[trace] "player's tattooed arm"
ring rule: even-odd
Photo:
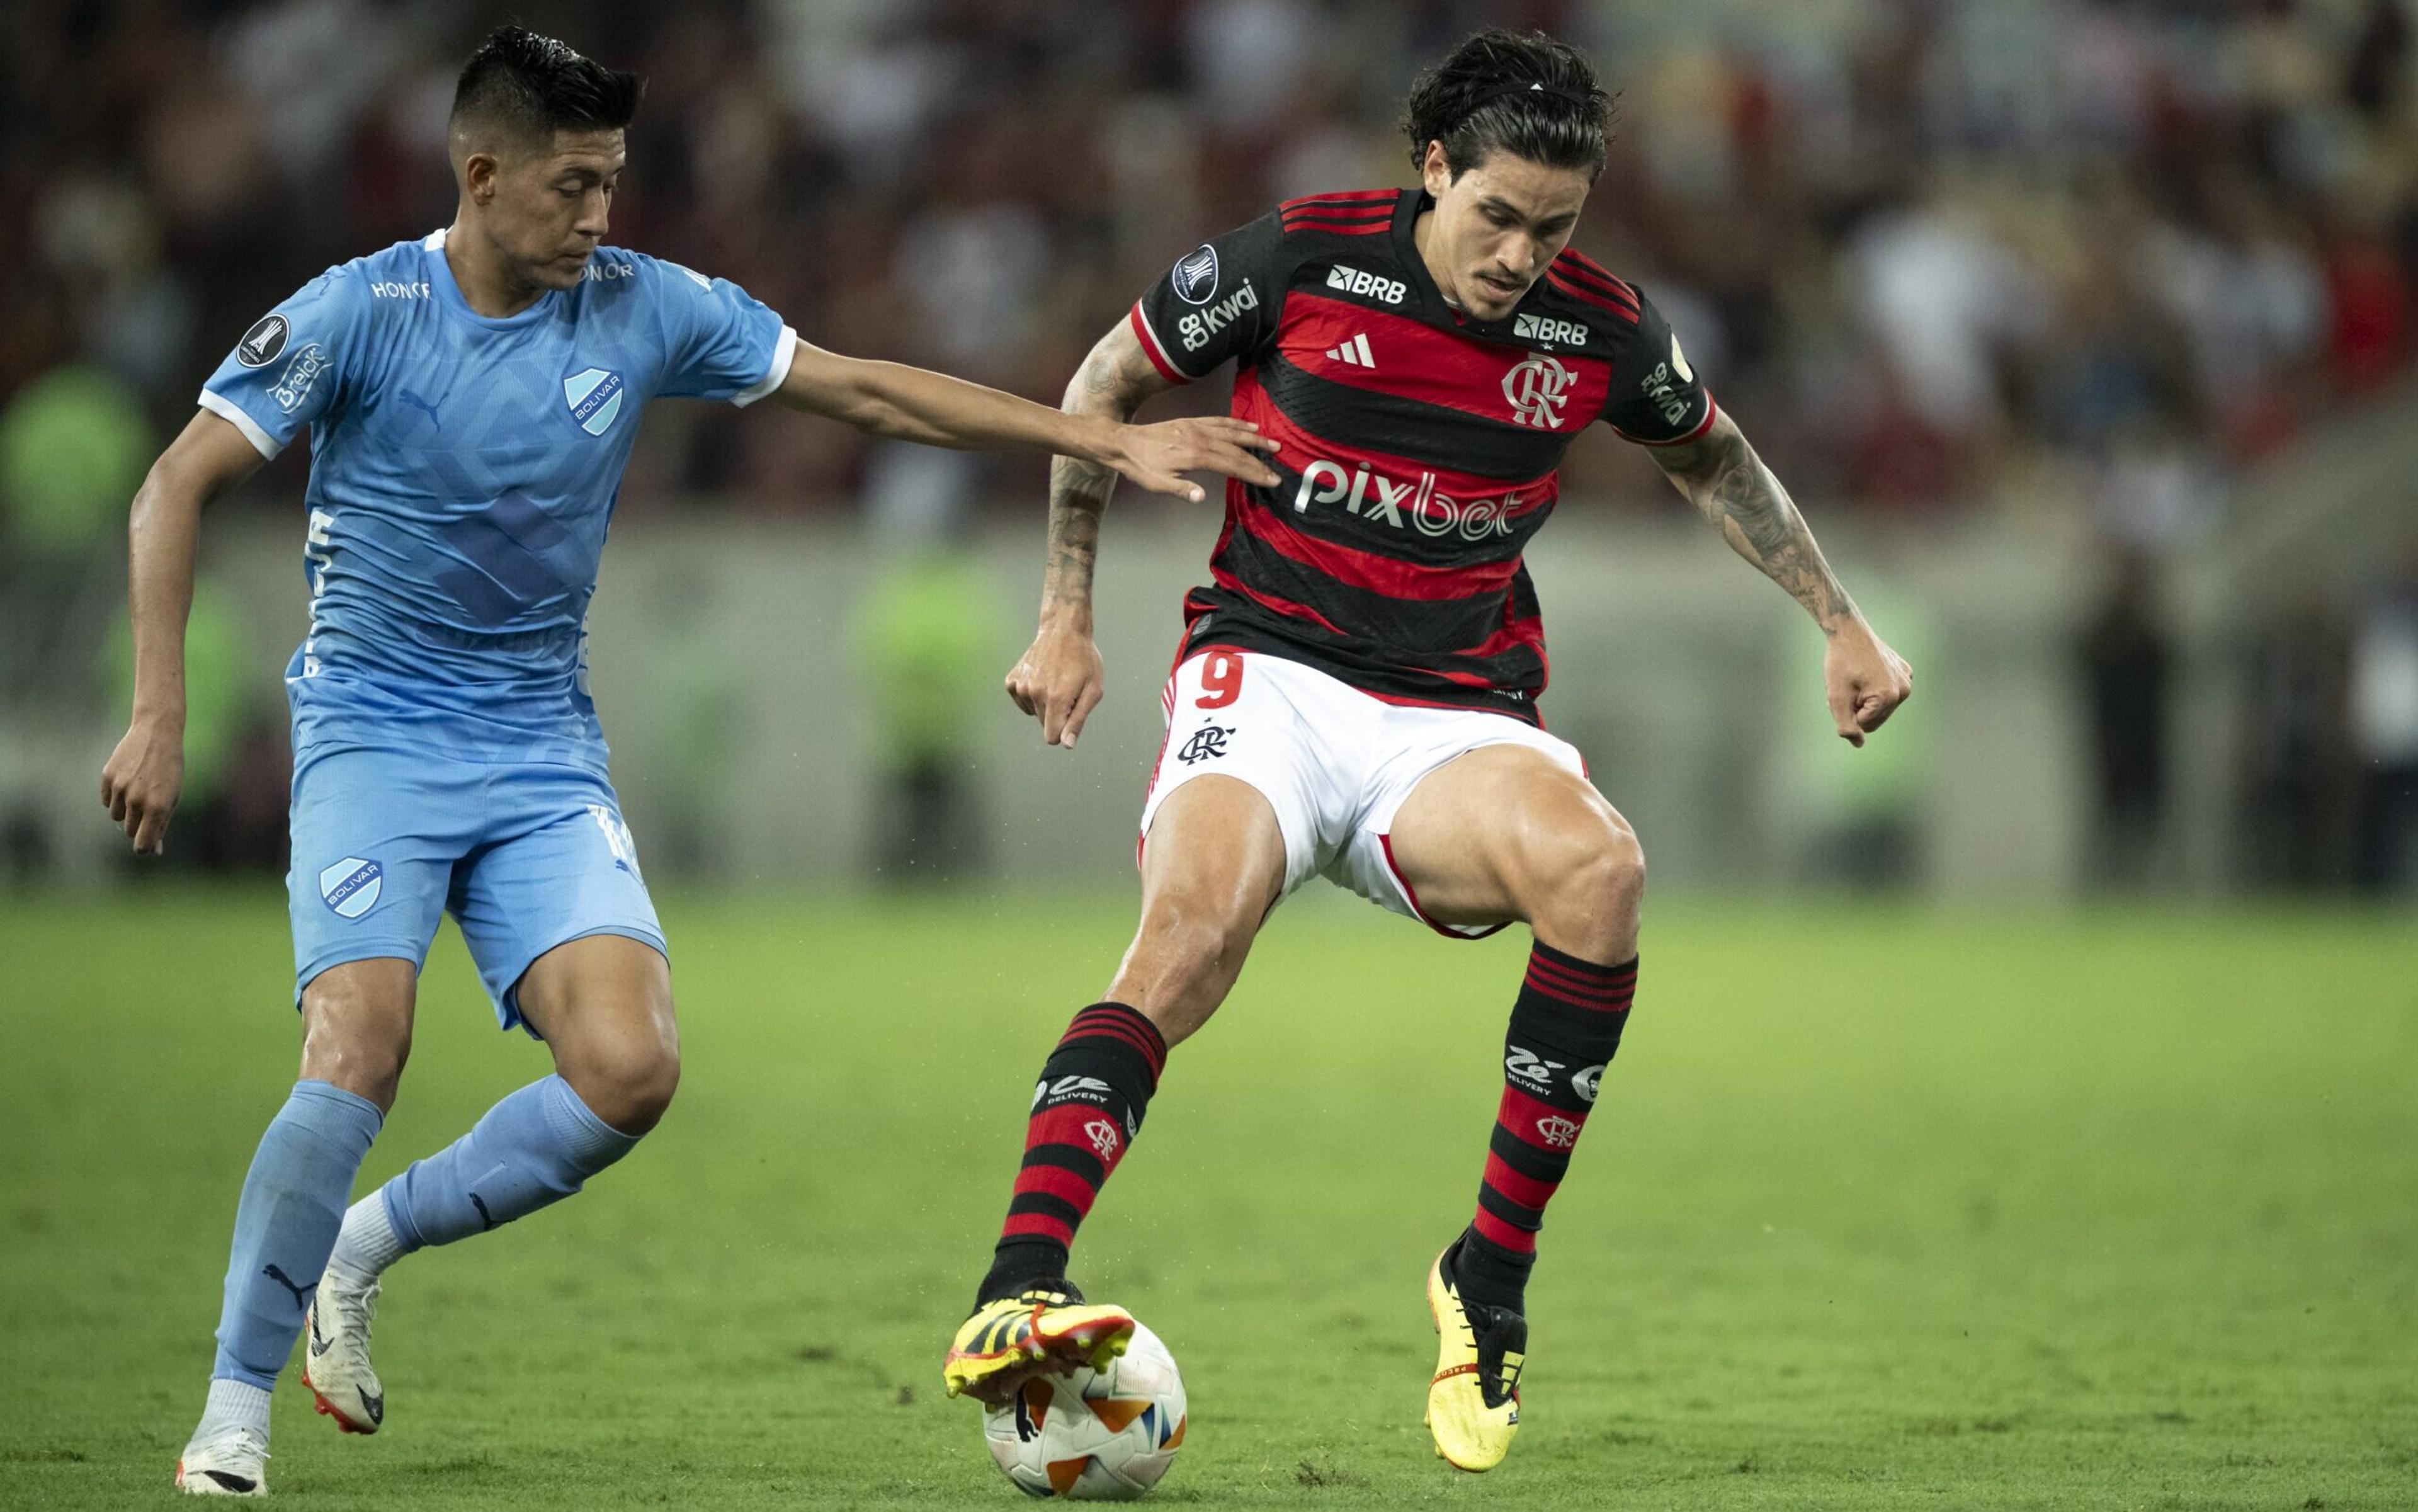
[[[1829,642],[1825,661],[1826,691],[1839,735],[1857,746],[1911,695],[1910,668],[1873,631],[1829,565],[1799,510],[1730,416],[1722,411],[1700,438],[1649,450],[1680,493],[1722,533],[1735,551],[1791,594],[1810,613]]]
[[[1040,721],[1046,743],[1072,748],[1089,714],[1104,695],[1103,664],[1093,636],[1092,599],[1101,522],[1119,475],[1100,463],[1061,455],[1051,465],[1047,552],[1039,626],[1035,640],[1006,677],[1006,691],[1018,707]],[[1061,407],[1069,414],[1095,416],[1119,424],[1128,421],[1145,401],[1171,385],[1150,362],[1127,322],[1119,322],[1096,344],[1069,383]]]
[[[185,633],[191,602],[200,514],[207,501],[251,474],[265,460],[250,439],[218,413],[200,411],[151,467],[131,503],[129,530],[129,588],[135,683],[130,727],[105,764],[100,782],[102,802],[140,854],[164,851],[166,829],[181,791],[186,709],[184,673]]]

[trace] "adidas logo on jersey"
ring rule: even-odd
[[[1374,362],[1366,336],[1359,333],[1324,353],[1327,358],[1351,365],[1373,369]]]
[[[1330,267],[1325,285],[1349,293],[1371,297],[1388,304],[1400,305],[1406,297],[1407,289],[1403,283],[1387,279],[1339,264]]]

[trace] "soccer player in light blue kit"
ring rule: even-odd
[[[576,1192],[657,1123],[680,1070],[665,944],[614,790],[586,678],[583,624],[611,511],[645,403],[656,396],[785,403],[883,435],[953,447],[1036,449],[1106,464],[1150,488],[1199,499],[1181,471],[1204,467],[1273,485],[1255,429],[1222,418],[1135,428],[1066,414],[927,372],[820,352],[735,285],[602,243],[639,85],[559,43],[510,26],[493,34],[463,70],[450,125],[459,205],[450,228],[328,270],[249,329],[200,394],[201,411],[154,466],[132,506],[130,588],[137,683],[131,725],[103,771],[102,799],[140,852],[159,851],[182,777],[183,641],[200,508],[309,428],[313,446],[305,553],[311,627],[287,673],[295,752],[289,892],[303,1042],[299,1078],[258,1146],[237,1208],[207,1409],[178,1464],[176,1484],[194,1494],[264,1495],[270,1389],[307,1323],[306,1384],[342,1428],[376,1432],[385,1401],[367,1350],[379,1274],[404,1253],[476,1235]],[[346,1208],[357,1172],[393,1099],[409,1046],[418,970],[444,911],[456,918],[500,1019],[545,1041],[556,1073],[504,1098],[461,1138]]]

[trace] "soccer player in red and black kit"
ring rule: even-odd
[[[1033,1373],[1115,1353],[1132,1329],[1124,1309],[1086,1304],[1065,1278],[1073,1233],[1140,1126],[1167,1054],[1217,1010],[1273,905],[1316,872],[1455,937],[1527,923],[1535,946],[1506,1035],[1503,1091],[1473,1217],[1431,1266],[1427,1293],[1443,1345],[1427,1413],[1439,1454],[1467,1471],[1499,1463],[1515,1433],[1526,1330],[1523,1296],[1542,1220],[1620,1041],[1635,987],[1643,859],[1634,832],[1590,784],[1577,751],[1543,729],[1536,706],[1548,674],[1538,606],[1522,556],[1557,502],[1556,468],[1573,433],[1597,420],[1644,446],[1736,550],[1794,595],[1828,638],[1825,682],[1838,734],[1859,746],[1910,693],[1909,674],[1841,588],[1790,497],[1710,395],[1645,294],[1567,245],[1604,160],[1609,101],[1583,56],[1541,34],[1473,36],[1415,85],[1404,122],[1423,187],[1308,196],[1186,254],[1095,346],[1067,390],[1065,408],[1125,419],[1151,394],[1237,362],[1232,412],[1277,441],[1275,487],[1231,483],[1210,585],[1186,599],[1186,632],[1165,696],[1168,734],[1141,818],[1141,924],[1103,1000],[1080,1011],[1045,1064],[1002,1238],[943,1369],[950,1391],[1002,1401]],[[1099,522],[1113,479],[1096,465],[1056,462],[1040,634],[1007,682],[1049,741],[1070,746],[1102,691],[1089,603]]]

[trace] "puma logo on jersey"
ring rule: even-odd
[[[1199,312],[1186,313],[1179,320],[1178,328],[1185,348],[1188,351],[1197,350],[1206,344],[1212,336],[1232,323],[1242,313],[1259,310],[1260,302],[1254,284],[1247,281],[1222,300]]]
[[[1407,289],[1404,283],[1339,264],[1330,267],[1325,286],[1353,294],[1373,298],[1390,305],[1399,305],[1406,298]]]
[[[1589,328],[1584,324],[1531,313],[1518,315],[1515,320],[1514,336],[1533,340],[1548,344],[1558,344],[1584,345],[1588,339]]]

